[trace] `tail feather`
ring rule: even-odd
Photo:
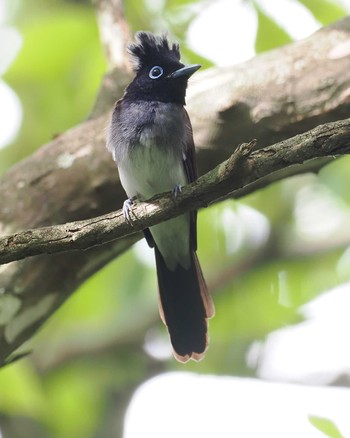
[[[162,318],[168,329],[175,356],[180,362],[185,362],[191,359],[198,360],[202,359],[208,344],[208,324],[207,319],[214,315],[214,307],[205,282],[203,276],[196,253],[192,250],[190,267],[186,269],[179,265],[173,270],[169,269],[157,247],[155,247],[155,251],[160,301],[160,313]]]

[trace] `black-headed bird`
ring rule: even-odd
[[[117,164],[121,183],[127,194],[128,198],[124,203],[123,209],[126,219],[130,221],[130,211],[134,200],[146,200],[159,193],[172,190],[174,196],[178,195],[182,186],[194,181],[197,177],[193,136],[190,120],[184,107],[187,84],[191,75],[200,68],[200,65],[185,65],[180,62],[180,53],[178,44],[170,44],[166,36],[156,36],[147,32],[137,32],[135,42],[128,47],[136,76],[126,89],[123,97],[116,103],[110,125],[107,146]],[[168,329],[175,357],[183,363],[190,359],[199,360],[203,357],[208,344],[208,319],[214,315],[214,307],[205,282],[197,257],[196,210],[143,230],[147,241],[155,251],[159,292],[160,314]]]

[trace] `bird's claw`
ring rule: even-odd
[[[130,224],[132,224],[132,219],[131,221],[130,213],[132,209],[133,201],[131,198],[128,198],[128,199],[124,201],[122,211],[123,209],[123,214],[126,221]]]
[[[172,193],[173,197],[176,198],[178,194],[180,194],[182,190],[182,186],[181,185],[177,185],[173,188]]]

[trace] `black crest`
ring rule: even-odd
[[[180,59],[179,45],[176,43],[170,44],[166,35],[156,36],[151,33],[143,31],[139,31],[135,35],[136,42],[129,45],[128,50],[131,56],[133,64],[133,68],[136,73],[146,66],[155,65],[163,60],[166,61],[173,61],[178,63]]]

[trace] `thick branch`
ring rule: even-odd
[[[346,120],[322,125],[312,130],[300,135],[254,152],[252,150],[256,143],[243,144],[225,161],[190,185],[185,186],[174,202],[172,194],[165,194],[158,196],[147,202],[136,204],[132,212],[134,219],[131,225],[125,221],[122,210],[88,220],[78,221],[55,226],[23,231],[10,236],[0,238],[0,264],[9,262],[29,256],[81,249],[85,249],[133,234],[158,223],[174,217],[187,211],[207,206],[217,200],[229,196],[235,196],[235,192],[239,191],[249,185],[249,190],[254,191],[254,184],[272,174],[274,181],[281,179],[280,171],[293,166],[291,173],[295,172],[299,173],[299,166],[310,159],[339,156],[350,153],[350,118]]]

